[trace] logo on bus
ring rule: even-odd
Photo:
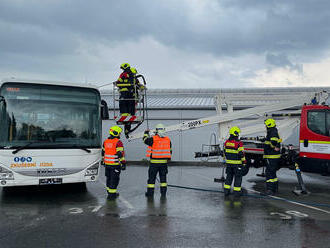
[[[14,160],[14,162],[19,163],[17,162],[22,162],[22,163],[26,162],[30,163],[28,162],[32,162],[32,157],[15,157]]]

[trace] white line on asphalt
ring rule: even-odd
[[[118,199],[125,204],[126,207],[130,209],[134,209],[133,205],[126,200],[126,199],[121,196],[120,195]],[[99,179],[98,181],[105,187],[106,187],[106,184],[102,181]]]
[[[125,199],[121,196],[119,196],[119,200],[120,200],[125,204],[127,208],[132,209],[133,209],[135,208],[131,205],[133,204],[131,204]]]
[[[330,211],[325,210],[315,207],[301,203],[289,200],[288,199],[275,196],[269,196],[269,197],[280,200],[285,201],[289,203],[290,203],[301,206],[315,210],[320,211],[325,213],[330,214]],[[208,177],[197,173],[185,172],[185,173],[201,177],[202,178],[210,180],[210,178]],[[256,193],[261,194],[261,192],[249,189],[247,189],[248,191]]]
[[[301,203],[289,200],[288,199],[275,196],[269,196],[269,197],[280,200],[291,203],[297,205],[301,206],[315,210],[320,211],[325,213],[330,214],[330,211],[325,210],[315,207]],[[251,192],[260,194],[261,192],[249,189],[246,190]]]

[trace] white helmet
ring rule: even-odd
[[[156,130],[156,135],[157,133],[160,137],[164,137],[165,135],[165,126],[162,124],[157,124],[155,128]]]

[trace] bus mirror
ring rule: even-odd
[[[306,138],[304,141],[304,147],[308,147],[308,140]]]
[[[109,118],[109,110],[107,104],[105,100],[101,100],[101,119],[104,120],[108,120]]]

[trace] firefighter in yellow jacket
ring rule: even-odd
[[[108,194],[108,199],[114,199],[120,195],[117,192],[117,187],[119,183],[121,170],[126,170],[126,164],[124,148],[122,141],[120,140],[120,136],[122,129],[118,126],[112,126],[109,131],[109,137],[104,141],[102,154],[103,156],[103,161],[105,165],[106,187]]]
[[[276,172],[279,168],[279,166],[281,155],[281,151],[280,151],[282,139],[280,139],[277,128],[276,127],[276,123],[274,119],[267,119],[264,121],[267,131],[266,138],[264,144],[264,153],[263,158],[265,159],[266,167],[266,195],[275,195],[278,191],[278,180]]]
[[[149,134],[149,130],[146,130],[143,138],[144,144],[148,145],[146,157],[150,158],[150,164],[148,172],[147,191],[145,194],[148,197],[153,197],[154,193],[155,183],[157,175],[159,172],[160,182],[160,186],[161,196],[164,197],[166,196],[167,188],[168,161],[171,159],[172,152],[171,145],[171,141],[169,137],[165,136],[165,128],[163,124],[157,124],[156,127],[156,131],[154,136],[150,137]]]
[[[241,188],[243,172],[244,166],[246,166],[246,158],[245,158],[243,142],[239,140],[240,129],[236,125],[229,130],[230,137],[224,144],[224,150],[226,165],[226,174],[227,174],[224,185],[224,190],[225,196],[229,195],[231,191],[231,185],[234,178],[234,188],[233,186],[234,195],[239,196],[241,195]]]

